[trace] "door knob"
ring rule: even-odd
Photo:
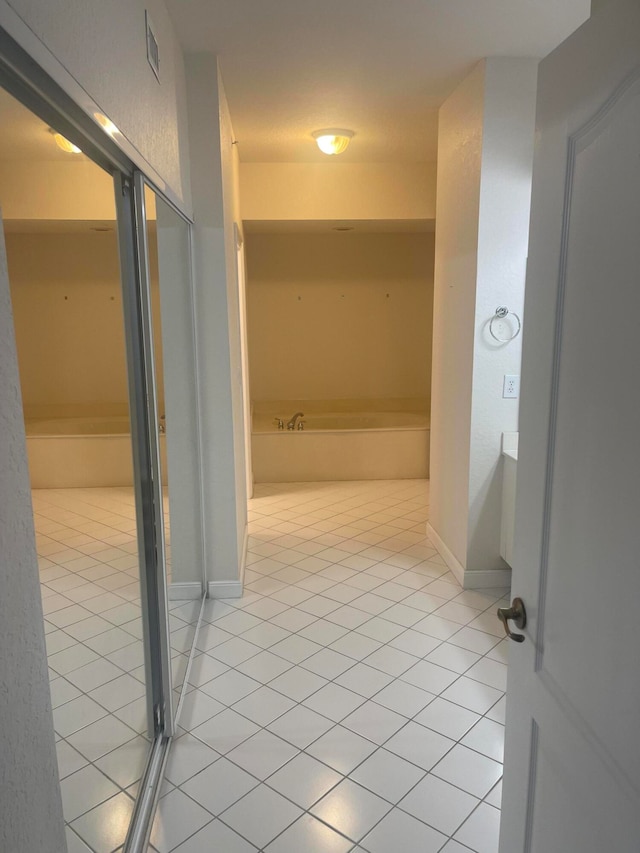
[[[524,604],[521,598],[517,597],[513,599],[511,607],[504,607],[498,608],[497,613],[498,617],[502,623],[507,637],[519,643],[523,642],[525,638],[522,634],[513,633],[510,629],[508,623],[510,620],[514,622],[517,628],[521,629],[525,627],[527,619]]]

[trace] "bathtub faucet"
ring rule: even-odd
[[[296,412],[292,417],[287,423],[287,430],[295,430],[296,426],[296,422],[299,417],[304,417],[304,413],[300,412]]]

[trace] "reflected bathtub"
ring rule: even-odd
[[[254,414],[252,430],[252,463],[255,482],[305,482],[337,480],[396,479],[428,478],[429,474],[429,417],[426,413],[397,411],[339,412],[310,412],[303,417],[304,430],[278,430],[277,419],[287,421],[290,415],[281,408]]]
[[[132,452],[129,420],[127,416],[39,418],[27,419],[25,423],[27,450],[32,488],[66,488],[112,486],[129,486],[133,484]],[[166,471],[166,457],[165,436],[160,434],[160,447],[163,471]]]

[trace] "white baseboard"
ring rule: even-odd
[[[504,587],[508,589],[511,585],[511,569],[499,569],[495,570],[471,571],[465,571],[463,586],[467,590],[494,588]]]
[[[202,598],[202,582],[171,582],[168,587],[168,596],[169,600],[196,600]]]
[[[240,566],[240,582],[243,589],[244,587],[244,579],[247,557],[248,548],[249,528],[247,523],[245,526],[242,552]]]
[[[239,579],[235,581],[209,581],[207,588],[209,598],[221,599],[228,598],[241,598],[243,591],[242,583]]]
[[[464,587],[465,569],[432,526],[429,522],[427,525],[427,535],[445,561],[445,562],[460,584]]]
[[[511,570],[507,568],[494,570],[472,571],[465,569],[429,522],[427,528],[427,535],[443,558],[448,567],[464,589],[482,589],[498,587],[510,587],[511,581]]]
[[[242,551],[239,568],[239,579],[231,581],[209,581],[207,585],[208,597],[217,599],[226,598],[239,598],[242,596],[244,587],[244,578],[248,547],[248,537],[249,539],[248,524],[245,527]]]

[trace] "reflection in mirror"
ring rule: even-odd
[[[0,196],[19,368],[31,486],[59,778],[70,849],[106,849],[102,829],[109,826],[109,850],[123,844],[149,750],[147,704],[148,675],[144,664],[143,613],[146,603],[141,595],[138,532],[141,527],[136,511],[124,322],[113,178],[81,153],[66,152],[57,147],[49,126],[0,88]]]
[[[202,593],[201,517],[198,509],[200,484],[196,455],[198,444],[198,431],[192,415],[196,410],[194,323],[191,307],[190,225],[149,188],[145,186],[145,202],[149,259],[150,299],[158,409],[158,438],[163,489],[166,577],[169,599],[169,620],[174,708],[179,708],[179,701],[198,622]]]

